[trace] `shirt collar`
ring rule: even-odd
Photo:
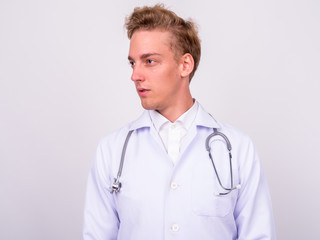
[[[188,118],[187,123],[188,124],[184,126],[192,125],[193,119],[196,126],[201,126],[211,128],[219,128],[221,127],[219,123],[208,113],[204,110],[202,106],[196,100],[195,103],[186,113],[181,116],[178,120],[186,114],[191,110],[191,112],[195,111],[196,113],[195,117],[194,118],[190,117],[190,121],[188,117],[185,118]],[[132,122],[129,126],[129,130],[135,130],[141,128],[154,126],[158,130],[158,127],[155,126],[156,124],[153,124],[153,121],[150,112],[152,112],[155,110],[147,110],[143,112],[143,113],[138,119]],[[162,124],[166,121],[169,121],[159,113],[158,114],[165,119],[163,123],[161,119],[160,123],[159,128],[161,127],[161,122]]]
[[[198,105],[199,105],[197,101],[195,101],[192,107],[189,109],[178,118],[174,123],[177,123],[182,125],[185,129],[189,129],[191,126],[197,114],[198,109]],[[159,132],[161,128],[164,124],[170,123],[170,121],[158,112],[154,110],[149,111],[149,112],[151,120],[153,123],[157,131]]]
[[[154,110],[150,110],[149,112],[148,110],[150,117],[150,118],[156,130],[159,132],[159,131],[161,127],[162,126],[168,122],[168,119],[167,119],[162,115],[158,112]]]

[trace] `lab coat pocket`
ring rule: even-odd
[[[231,211],[231,199],[227,196],[205,196],[207,197],[198,198],[194,198],[193,201],[193,208],[194,212],[198,215],[210,217],[224,217],[228,215]]]
[[[218,195],[216,194],[223,191],[219,185],[213,171],[212,166],[200,164],[194,168],[193,181],[191,184],[191,200],[192,208],[194,213],[201,216],[214,217],[224,217],[232,213],[235,198],[234,191],[226,195]]]

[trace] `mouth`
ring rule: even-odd
[[[141,88],[137,88],[137,93],[138,91],[139,96],[146,96],[150,91],[150,89]]]

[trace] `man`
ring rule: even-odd
[[[162,239],[201,240],[216,239],[220,240],[235,239],[276,239],[273,220],[270,198],[258,157],[251,141],[246,135],[231,127],[217,121],[201,107],[199,103],[192,98],[189,88],[189,83],[195,72],[200,60],[200,43],[194,23],[184,20],[160,5],[152,7],[135,8],[134,12],[127,18],[126,23],[130,45],[128,58],[133,71],[131,78],[134,83],[142,104],[146,110],[140,118],[117,131],[108,135],[100,142],[88,181],[84,222],[83,239],[158,240]],[[232,157],[230,165],[228,148],[232,147]]]

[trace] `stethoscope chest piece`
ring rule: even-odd
[[[111,194],[112,193],[114,192],[117,193],[120,191],[122,185],[120,181],[118,180],[120,179],[115,178],[114,181],[111,186],[109,190]]]

